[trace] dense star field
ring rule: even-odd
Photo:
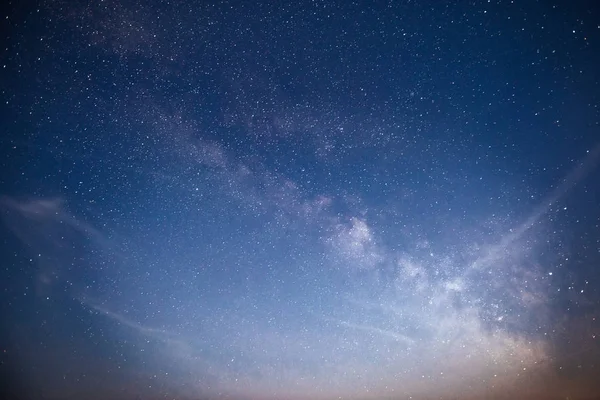
[[[0,82],[0,368],[2,398],[29,399],[333,400],[386,399],[592,399],[600,397],[600,6],[593,1],[221,1],[50,1],[12,3],[2,11]]]

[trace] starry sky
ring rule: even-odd
[[[0,373],[3,393],[16,399],[179,399],[183,400],[420,399],[593,399],[600,395],[600,51],[600,7],[593,1],[255,1],[47,1],[14,1],[3,7],[0,70]]]

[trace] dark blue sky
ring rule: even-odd
[[[600,395],[598,381],[600,288],[600,169],[600,12],[594,2],[507,1],[295,2],[74,2],[60,0],[9,4],[2,15],[0,204],[2,209],[0,366],[5,390],[20,398],[43,399],[111,398],[202,399],[478,399],[482,398],[585,399]]]

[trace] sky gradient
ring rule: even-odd
[[[1,90],[0,233],[0,370],[3,390],[17,399],[391,399],[592,399],[600,396],[600,128],[600,12],[593,2],[522,1],[266,2],[52,1],[12,3],[3,11]]]

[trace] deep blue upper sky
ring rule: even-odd
[[[600,289],[600,134],[600,12],[594,2],[507,1],[299,2],[195,2],[119,1],[80,2],[56,1],[8,4],[2,19],[0,203],[3,223],[0,245],[0,366],[5,388],[20,398],[45,399],[109,398],[244,399],[371,399],[492,398],[586,399],[600,394],[598,383]]]

